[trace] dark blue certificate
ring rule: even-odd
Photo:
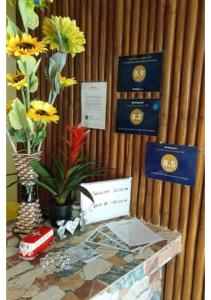
[[[162,144],[150,143],[147,145],[146,158],[146,163],[145,168],[146,176],[154,179],[158,179],[175,183],[186,185],[195,186],[195,177],[197,157],[198,148],[193,146],[189,146],[166,144]]]
[[[124,99],[118,99],[117,102],[116,126],[116,132],[132,134],[147,135],[154,136],[158,135],[159,114],[160,108],[160,99],[132,99],[128,100]]]
[[[121,92],[134,91],[160,91],[161,85],[162,64],[163,58],[163,53],[161,52],[159,53],[155,53],[139,55],[131,56],[125,56],[119,57],[118,81],[117,91]]]

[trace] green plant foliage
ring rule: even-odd
[[[18,60],[17,63],[20,70],[23,74],[28,75],[35,74],[40,64],[41,60],[40,58],[38,61],[32,56],[30,57],[23,57]]]
[[[34,126],[32,121],[27,117],[24,105],[22,103],[17,97],[13,102],[11,111],[8,113],[8,117],[10,122],[11,127],[16,130],[21,130],[23,129],[27,134],[31,135],[31,136],[35,134],[34,130]]]
[[[6,31],[7,35],[7,38],[10,38],[12,36],[16,36],[16,34],[20,35],[22,33],[21,31],[15,23],[7,16],[7,27]]]
[[[22,18],[23,24],[26,32],[28,32],[28,28],[33,30],[38,27],[39,23],[39,19],[37,14],[34,12],[35,6],[34,1],[32,0],[18,0],[18,4],[20,13]]]
[[[61,85],[60,84],[58,78],[58,72],[61,72],[66,62],[66,57],[67,57],[66,53],[58,52],[56,53],[50,57],[49,64],[47,72],[47,75],[51,81],[53,85],[53,88],[56,93],[59,93]]]
[[[79,191],[93,201],[94,201],[93,197],[88,190],[81,186],[81,184],[84,180],[90,176],[95,176],[100,174],[104,172],[106,168],[96,168],[93,161],[87,161],[78,163],[78,164],[67,169],[65,169],[62,163],[59,158],[54,155],[52,156],[55,169],[55,175],[50,171],[43,165],[36,161],[32,161],[31,164],[32,168],[37,172],[40,178],[36,181],[40,186],[47,190],[51,193],[57,204],[64,205],[72,191]]]

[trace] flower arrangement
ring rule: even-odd
[[[23,26],[19,26],[7,16],[6,43],[6,52],[8,56],[15,60],[16,68],[16,73],[7,73],[8,86],[16,90],[16,98],[7,101],[7,125],[6,127],[8,139],[13,149],[13,156],[17,174],[18,180],[8,185],[8,187],[16,183],[20,183],[25,194],[21,202],[16,223],[16,232],[28,232],[42,223],[42,215],[38,198],[37,197],[37,187],[36,183],[38,176],[30,164],[31,160],[39,161],[41,156],[41,151],[42,145],[47,133],[47,126],[53,122],[57,123],[60,119],[59,113],[54,105],[58,94],[65,88],[67,88],[77,83],[76,78],[70,78],[62,73],[68,55],[74,56],[84,51],[85,39],[84,35],[76,24],[75,20],[72,20],[68,17],[55,16],[45,17],[42,23],[42,29],[43,37],[41,41],[33,34],[34,30],[39,26],[39,19],[37,11],[45,9],[54,0],[7,0],[12,5],[16,5]],[[43,54],[48,60],[44,74],[49,92],[47,99],[37,99],[35,95],[39,87],[39,80],[37,73]],[[59,164],[59,161],[55,157],[54,162]],[[59,192],[61,187],[58,186]]]
[[[76,198],[70,198],[72,191],[80,191],[93,201],[93,197],[88,190],[81,186],[81,184],[87,177],[91,176],[95,176],[100,174],[106,170],[103,168],[96,168],[94,161],[88,160],[81,156],[81,151],[84,144],[87,138],[89,132],[79,125],[78,127],[72,127],[67,126],[68,136],[66,143],[68,147],[68,159],[69,163],[66,169],[63,164],[59,158],[54,155],[52,156],[54,164],[55,169],[55,173],[50,170],[35,160],[31,161],[31,164],[34,170],[38,173],[40,178],[37,181],[38,184],[49,192],[52,196],[55,201],[58,205],[64,205],[68,203],[73,204]]]
[[[7,75],[8,86],[17,90],[18,93],[16,98],[7,102],[7,135],[12,147],[14,153],[17,153],[20,147],[24,153],[30,154],[41,150],[43,140],[46,136],[47,125],[53,122],[57,123],[60,117],[54,104],[57,96],[61,90],[77,83],[75,78],[71,78],[65,77],[62,73],[68,54],[74,57],[75,55],[84,51],[85,40],[84,35],[76,24],[75,20],[70,20],[70,17],[53,16],[44,18],[42,25],[43,39],[40,41],[29,32],[35,30],[39,25],[39,19],[36,10],[43,9],[49,5],[53,0],[9,0],[11,5],[16,5],[19,11],[23,26],[20,28],[7,16],[7,34],[6,49],[7,55],[13,58],[16,62],[17,70],[15,74],[9,73]],[[42,55],[48,52],[52,52],[49,58],[49,63],[46,68],[45,75],[49,83],[49,95],[48,99],[38,99],[34,98],[34,93],[39,89],[39,81],[36,74],[41,61]]]

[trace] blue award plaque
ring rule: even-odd
[[[160,108],[160,99],[147,100],[149,99],[132,99],[128,100],[124,99],[118,99],[117,102],[116,126],[116,132],[134,134],[156,136],[158,135],[159,114]]]
[[[117,92],[138,91],[160,91],[161,85],[162,64],[163,58],[163,52],[158,52],[160,53],[155,53],[139,55],[131,56],[125,56],[119,57],[118,80]]]
[[[162,144],[150,143],[147,145],[146,158],[146,163],[145,168],[146,176],[154,179],[158,179],[175,183],[186,185],[195,186],[195,177],[197,157],[198,148],[193,146],[174,145],[168,144]]]

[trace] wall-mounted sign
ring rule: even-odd
[[[104,220],[110,219],[116,217],[130,215],[130,206],[131,190],[131,186],[132,178],[131,177],[127,178],[89,183],[85,183],[81,185],[90,191],[94,199],[94,203],[88,198],[85,195],[81,194],[81,210],[83,211],[86,224],[98,222]]]
[[[163,56],[163,52],[158,52],[160,53],[155,53],[139,55],[131,56],[125,56],[119,57],[118,81],[117,91],[121,92],[134,91],[160,91],[161,85],[162,64]]]
[[[83,82],[82,84],[81,95],[81,122],[84,127],[98,129],[105,129],[106,106],[107,82]]]
[[[117,102],[116,126],[116,131],[122,133],[135,134],[155,136],[158,135],[159,114],[160,108],[160,99],[147,100],[149,99],[133,99],[127,100],[123,99],[119,99]]]
[[[181,183],[179,184],[194,186],[195,184],[195,178],[197,155],[198,150],[197,147],[191,146],[164,144],[149,143],[147,146],[146,159],[146,167],[145,165],[146,172],[146,176],[154,179],[158,179],[175,183]]]

